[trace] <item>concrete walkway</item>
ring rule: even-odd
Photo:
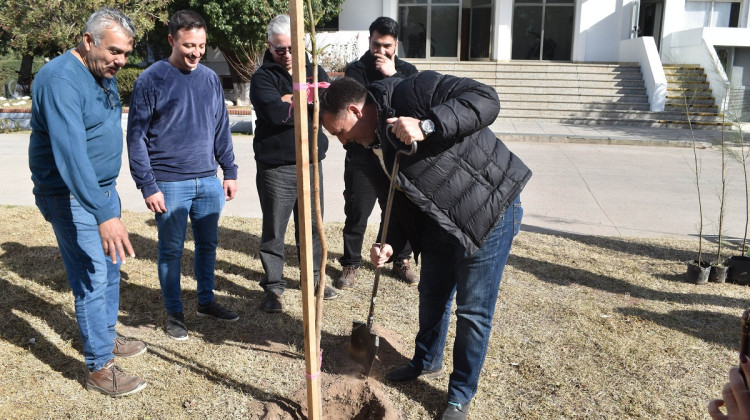
[[[669,236],[686,237],[696,234],[699,221],[692,148],[689,130],[598,126],[586,127],[555,124],[502,124],[496,127],[499,136],[535,172],[522,196],[524,211],[524,230],[554,233],[571,233],[591,235],[651,237]],[[28,133],[0,134],[0,204],[33,206],[32,184],[27,163]],[[234,135],[236,160],[239,166],[239,196],[225,207],[224,215],[261,218],[254,181],[255,171],[251,136]],[[706,234],[715,234],[718,221],[718,198],[721,176],[721,150],[714,146],[697,150],[701,173]],[[324,185],[325,217],[326,221],[343,221],[343,179],[344,151],[335,138],[331,138],[330,148],[324,163]],[[743,237],[746,211],[742,165],[727,157],[727,197],[725,213],[725,236],[737,238]],[[128,171],[127,155],[117,184],[125,210],[147,211],[140,193],[135,187]],[[706,146],[721,133],[702,130],[694,132],[700,146]],[[370,218],[371,224],[380,220],[377,209]]]

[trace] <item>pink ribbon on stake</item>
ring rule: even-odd
[[[329,87],[331,83],[325,82],[320,82],[316,83],[293,83],[293,90],[296,91],[306,90],[307,98],[307,103],[312,104],[314,100],[314,88],[317,87],[320,89],[324,89]],[[292,105],[290,106],[288,115],[284,122],[288,121],[292,116],[294,103],[292,101]]]
[[[325,82],[319,82],[317,83],[293,83],[293,90],[298,91],[303,90],[307,90],[307,100],[308,104],[312,104],[314,99],[313,95],[314,93],[314,88],[317,87],[320,89],[324,89],[329,87],[331,83]]]
[[[310,379],[310,380],[314,380],[318,378],[322,372],[321,368],[322,366],[322,355],[323,351],[324,350],[320,349],[319,358],[318,372],[314,374],[308,373],[310,372],[304,372],[306,373],[306,377]]]

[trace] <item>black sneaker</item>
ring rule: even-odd
[[[329,300],[337,298],[339,296],[337,291],[329,286],[325,286],[325,287],[323,295],[324,300]]]
[[[203,306],[199,304],[197,310],[197,315],[201,317],[212,317],[221,320],[230,322],[234,322],[240,319],[238,315],[215,301],[213,301],[207,305]]]
[[[468,418],[469,404],[457,404],[459,403],[448,402],[447,407],[441,416],[439,420],[464,420]]]
[[[188,339],[188,334],[187,329],[184,322],[184,316],[182,312],[179,313],[167,314],[166,325],[166,331],[169,337],[175,340],[183,341]]]
[[[389,382],[400,383],[412,381],[418,378],[426,378],[424,379],[436,378],[442,374],[442,369],[432,370],[425,370],[416,368],[411,362],[409,364],[395,369],[387,373],[386,378]]]
[[[282,307],[281,296],[275,293],[271,292],[265,292],[260,307],[261,310],[268,313],[277,313],[282,311]]]

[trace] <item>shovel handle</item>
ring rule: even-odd
[[[380,241],[381,251],[386,242],[386,237],[389,225],[393,199],[401,156],[411,156],[415,154],[418,147],[416,142],[411,142],[411,149],[399,149],[396,153],[390,179],[390,183],[388,193]],[[371,330],[374,322],[374,312],[381,270],[381,266],[376,268],[367,323],[368,330]],[[389,124],[386,129],[390,132],[393,126]]]

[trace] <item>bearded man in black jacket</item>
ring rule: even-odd
[[[333,284],[342,290],[353,287],[358,269],[361,263],[361,251],[368,218],[372,212],[376,199],[384,211],[388,184],[372,184],[374,177],[367,174],[372,171],[380,171],[378,161],[372,154],[359,144],[349,143],[346,147],[344,176],[345,188],[344,193],[345,205],[344,209],[346,217],[343,232],[343,255],[339,259],[342,269],[342,275]],[[390,77],[404,78],[417,73],[417,69],[411,64],[397,57],[399,24],[390,17],[379,17],[369,26],[369,49],[360,59],[349,64],[344,75],[353,78],[365,86],[372,82]],[[419,279],[409,263],[411,248],[408,243],[394,261],[392,274],[410,285],[416,286]],[[397,230],[392,234],[401,234]]]
[[[262,65],[251,78],[250,98],[257,116],[253,147],[257,167],[256,184],[263,217],[261,241],[259,253],[265,275],[259,284],[265,291],[260,310],[271,313],[282,312],[281,296],[287,284],[283,277],[284,255],[284,236],[290,216],[294,213],[295,235],[299,255],[299,247],[295,137],[292,105],[293,87],[290,19],[288,15],[280,15],[269,21],[267,46]],[[313,209],[312,218],[314,281],[317,288],[320,277],[321,244],[315,222],[316,218]],[[318,136],[318,150],[321,198],[323,194],[322,162],[328,147],[328,138],[321,132]],[[306,81],[312,82],[313,66],[306,57]],[[337,292],[327,285],[323,294],[326,299],[336,298]],[[326,82],[330,79],[324,70],[318,66],[319,81]],[[312,137],[312,123],[308,126]],[[312,119],[312,112],[307,117]],[[306,54],[302,51],[296,53]]]
[[[420,147],[415,155],[402,158],[396,181],[399,189],[394,197],[392,219],[412,245],[415,256],[422,255],[419,289],[419,329],[411,362],[388,373],[386,378],[393,382],[406,382],[422,377],[436,376],[441,372],[452,303],[455,294],[457,319],[453,366],[448,388],[447,405],[441,419],[465,419],[476,390],[487,350],[500,282],[513,240],[520,228],[522,213],[520,194],[532,172],[488,128],[498,115],[500,107],[497,94],[493,88],[475,81],[427,71],[405,79],[388,78],[371,84],[366,88],[352,78],[335,80],[321,97],[321,119],[325,128],[345,146],[352,141],[368,148],[379,157],[384,170],[380,175],[390,174],[396,151],[416,141]],[[405,245],[402,240],[371,247],[371,261],[380,268]]]

